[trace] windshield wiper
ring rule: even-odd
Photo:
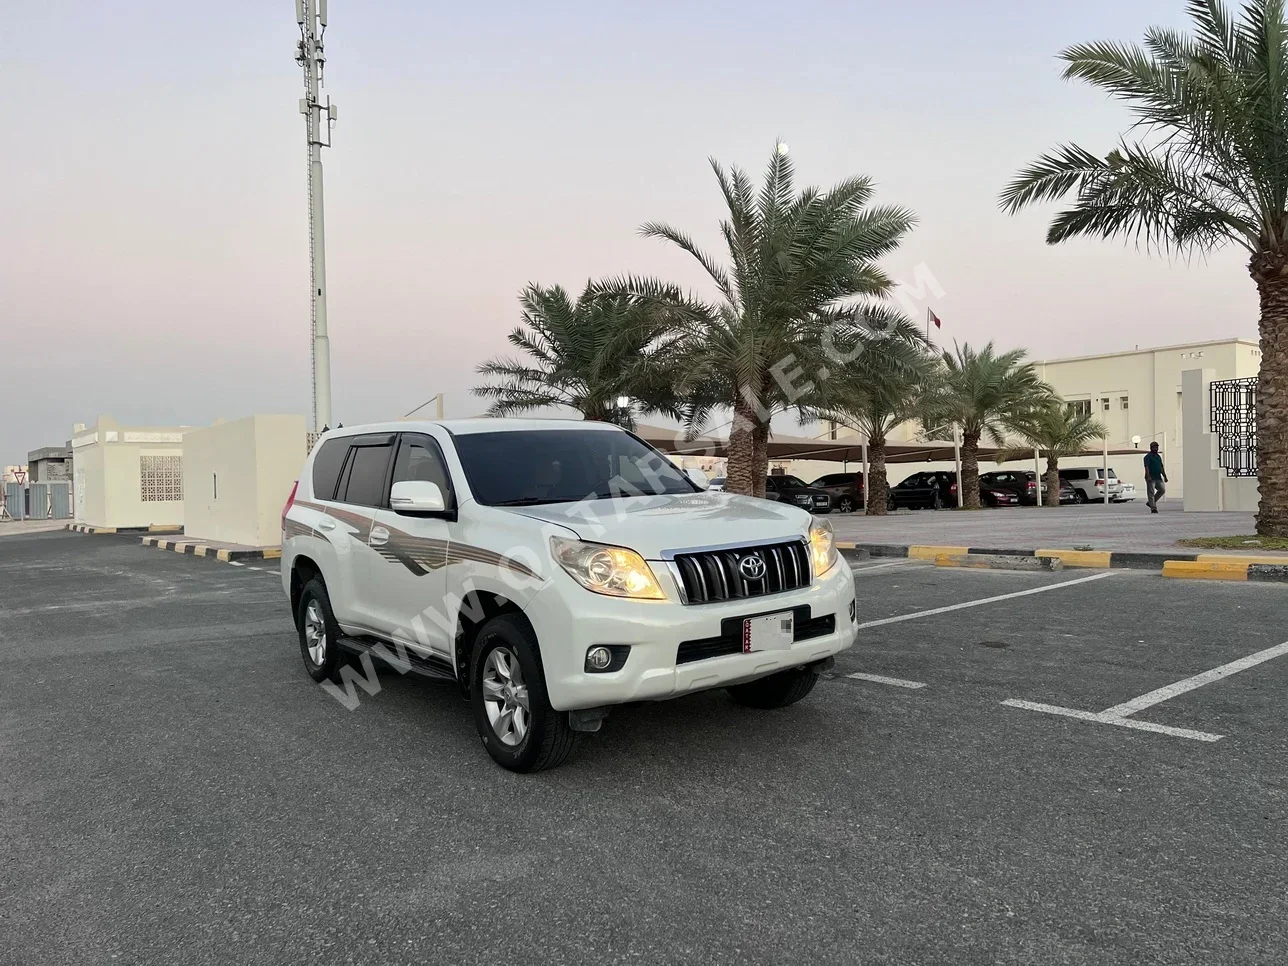
[[[499,507],[522,506],[537,505],[558,502],[567,502],[565,501],[556,499],[533,497],[523,497],[514,499],[495,502],[490,505]]]

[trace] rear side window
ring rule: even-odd
[[[315,498],[329,501],[335,498],[336,487],[348,448],[348,438],[326,440],[315,455],[312,472],[312,490]]]
[[[348,467],[345,474],[346,478],[343,497],[336,497],[342,502],[378,508],[384,504],[386,474],[391,448],[388,444],[369,446],[356,446],[352,448]]]

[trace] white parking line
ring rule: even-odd
[[[236,567],[242,567],[246,566],[243,563],[235,561],[229,561],[229,565]]]
[[[1118,717],[1125,717],[1179,695],[1206,685],[1288,653],[1288,641],[1150,692],[1106,710],[1103,714]]]
[[[854,574],[861,574],[893,567],[902,567],[907,566],[912,562],[903,559],[894,561],[866,566],[856,566],[852,565],[851,569]]]
[[[1110,715],[1104,712],[1098,713],[1015,699],[1008,699],[1001,702],[1004,706],[1034,711],[1098,723],[1139,730],[1149,731],[1198,741],[1213,742],[1220,740],[1222,735],[1138,721]]]
[[[1010,593],[912,613],[898,616],[860,623],[857,629],[861,629],[883,626],[1007,600],[1056,590],[1107,578],[1116,574],[1112,571],[1106,571],[1089,576]]]
[[[1288,653],[1288,642],[1282,643],[1155,690],[1100,712],[1092,712],[1008,698],[1001,703],[1005,706],[1035,711],[1120,727],[1153,732],[1194,740],[1209,742],[1220,741],[1223,735],[1132,720],[1129,716],[1150,707]]]
[[[849,678],[911,689],[920,689],[926,687],[926,683],[905,680],[879,675],[863,673],[852,673],[845,676]]]

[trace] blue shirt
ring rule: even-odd
[[[1158,453],[1151,452],[1145,455],[1144,460],[1145,475],[1147,479],[1161,479],[1164,474],[1163,460]]]

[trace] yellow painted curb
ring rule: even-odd
[[[1249,564],[1214,561],[1177,561],[1169,560],[1164,562],[1162,573],[1163,577],[1200,579],[1247,581]]]
[[[158,548],[164,550],[168,550],[171,546],[171,542],[166,540],[157,540],[154,545]]]
[[[857,543],[850,541],[835,541],[834,545],[836,549],[845,550],[851,550],[856,549]]]
[[[196,545],[194,548],[194,556],[204,557],[207,553],[208,548],[204,545]]]
[[[944,546],[909,546],[907,555],[908,559],[928,560],[933,561],[940,555],[966,555],[970,549],[966,547]]]
[[[149,532],[162,533],[176,533],[180,532],[182,528],[174,525],[149,525],[147,529]]]
[[[1066,549],[1037,549],[1035,555],[1041,557],[1053,557],[1060,560],[1065,567],[1079,567],[1107,569],[1111,567],[1111,551],[1085,551]]]
[[[263,559],[280,559],[281,555],[281,547],[277,548],[265,548],[263,552]]]
[[[1288,565],[1288,555],[1281,555],[1277,556],[1269,555],[1243,554],[1211,554],[1201,553],[1197,555],[1199,562],[1255,564]]]
[[[221,549],[216,551],[216,557],[218,560],[226,562],[230,559],[228,550]]]

